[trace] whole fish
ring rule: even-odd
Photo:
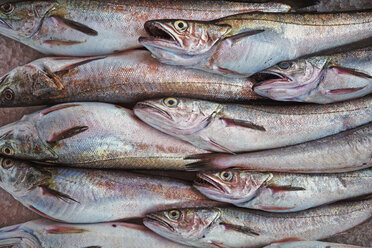
[[[194,187],[207,197],[214,200],[231,203],[239,207],[262,210],[272,212],[295,212],[349,198],[370,194],[372,194],[372,169],[342,174],[301,174],[258,172],[252,172],[247,170],[237,169],[233,169],[217,172],[206,172],[198,174],[194,182]]]
[[[336,13],[253,13],[239,14],[211,21],[196,21],[170,19],[149,21],[145,23],[145,29],[150,37],[142,37],[138,40],[157,57],[161,62],[174,65],[180,65],[234,77],[246,77],[270,67],[282,61],[291,60],[310,54],[348,44],[372,37],[372,12],[364,12]]]
[[[357,246],[345,244],[332,243],[316,241],[292,241],[294,242],[289,242],[275,243],[268,246],[263,247],[266,248],[368,248],[366,247]]]
[[[366,200],[349,203],[340,203],[299,212],[284,214],[285,213],[276,214],[238,208],[204,208],[176,209],[149,214],[144,220],[144,225],[160,235],[176,242],[197,247],[228,247],[232,248],[237,247],[261,247],[275,242],[301,240],[317,240],[326,238],[345,231],[362,223],[372,217],[372,200]]]
[[[148,51],[134,50],[105,57],[67,58],[53,57],[40,59],[16,68],[1,78],[0,91],[1,100],[0,106],[25,106],[78,101],[99,101],[117,103],[134,103],[142,100],[173,95],[189,97],[200,99],[213,99],[227,101],[244,101],[259,98],[252,90],[253,82],[248,79],[232,79],[196,70],[191,70],[162,64],[152,57]]]
[[[164,134],[150,127],[139,120],[134,116],[132,111],[117,105],[102,103],[81,103],[77,102],[53,106],[23,117],[20,121],[15,122],[0,128],[0,154],[9,157],[35,161],[47,164],[57,164],[81,167],[107,168],[166,169],[185,169],[184,165],[188,163],[183,157],[194,154],[207,152]]]
[[[365,125],[336,135],[313,141],[297,145],[258,152],[245,153],[237,155],[221,155],[215,154],[208,156],[201,155],[191,156],[190,159],[199,159],[198,162],[191,163],[186,167],[190,170],[202,170],[217,169],[222,170],[228,168],[238,167],[258,171],[296,172],[305,173],[326,173],[345,172],[358,170],[372,166],[372,122]]]
[[[135,174],[123,171],[108,171],[81,169],[46,167],[40,167],[29,163],[1,157],[0,176],[0,186],[28,208],[45,217],[54,220],[71,223],[94,223],[144,217],[147,213],[172,208],[185,207],[215,206],[219,203],[207,199],[192,188],[190,183],[165,177],[148,176],[140,174]]]
[[[366,95],[372,93],[372,48],[360,50],[329,56],[323,56],[313,57],[291,61],[284,61],[264,71],[265,74],[270,74],[280,77],[261,82],[255,85],[254,89],[257,94],[270,98],[274,100],[285,101],[310,102],[324,104],[358,98]]]
[[[197,147],[211,151],[232,153],[237,152],[251,151],[274,148],[297,144],[335,134],[348,129],[353,128],[372,121],[372,96],[349,102],[323,106],[316,105],[296,106],[269,106],[224,104],[192,99],[170,97],[158,100],[150,100],[138,103],[134,109],[135,115],[148,124],[161,131],[189,142]]]
[[[284,4],[268,3],[259,4],[230,2],[218,2],[207,0],[190,1],[174,0],[157,0],[153,1],[143,0],[63,0],[43,1],[1,0],[0,5],[0,34],[4,35],[23,43],[43,53],[59,55],[80,56],[109,54],[119,51],[139,47],[138,37],[145,34],[143,26],[147,20],[163,18],[175,18],[186,17],[199,20],[209,20],[233,14],[255,11],[273,11],[286,12],[290,10],[290,6]]]
[[[58,223],[43,219],[26,222],[22,224],[6,227],[0,229],[0,247],[37,248],[112,248],[116,247],[125,248],[147,248],[158,247],[181,248],[185,246],[172,242],[155,234],[141,225],[122,222],[116,222],[96,224],[83,224],[75,225]]]

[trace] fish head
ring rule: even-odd
[[[38,248],[43,247],[40,242],[38,238],[34,235],[32,229],[23,227],[23,224],[18,224],[20,225],[17,225],[6,227],[0,229],[0,247],[4,247],[25,248]]]
[[[189,135],[199,131],[208,125],[214,113],[219,110],[220,104],[203,101],[184,98],[168,97],[162,99],[140,102],[135,106],[134,111],[135,115],[143,121],[153,127],[166,133],[176,135]]]
[[[177,242],[188,244],[199,240],[203,238],[215,221],[219,218],[221,214],[219,209],[215,208],[193,208],[191,209],[175,209],[167,211],[163,211],[149,214],[145,217],[144,221],[144,225],[155,232],[162,236]]]
[[[254,87],[254,91],[258,94],[278,101],[300,101],[303,97],[308,95],[313,89],[317,87],[322,78],[325,67],[327,63],[326,59],[311,58],[309,59],[303,59],[292,61],[285,61],[263,71],[262,73],[275,76],[276,78],[257,83]]]
[[[270,178],[270,174],[264,173],[252,173],[246,170],[232,169],[216,172],[204,172],[197,174],[197,177],[194,182],[194,187],[207,197],[214,200],[236,204],[244,203],[252,199],[263,184]]]
[[[27,38],[31,38],[35,34],[36,34],[42,24],[43,19],[56,5],[56,1],[28,1],[11,0],[7,1],[2,1],[2,4],[0,6],[0,33],[4,35],[12,38],[17,40],[21,40]]]
[[[27,195],[28,192],[44,182],[51,177],[45,172],[32,165],[31,163],[23,161],[5,157],[0,157],[0,186],[5,190],[14,196],[19,197]]]
[[[26,115],[19,121],[0,127],[0,155],[15,158],[29,160],[37,160],[41,161],[50,160],[54,160],[58,158],[58,157],[48,145],[43,142],[39,137],[38,132],[34,125],[29,121],[27,120],[28,116]]]
[[[180,20],[154,20],[145,22],[145,29],[150,36],[151,37],[140,37],[139,42],[152,52],[152,54],[164,63],[176,65],[190,66],[198,64],[206,58],[210,56],[210,53],[215,49],[212,49],[218,41],[220,41],[231,30],[231,26],[224,24],[219,25],[207,22]]]

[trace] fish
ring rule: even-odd
[[[171,240],[179,243],[196,247],[227,247],[231,248],[238,247],[260,247],[274,243],[280,242],[314,240],[318,240],[326,238],[345,231],[358,225],[366,221],[372,217],[372,199],[368,199],[358,201],[337,203],[330,205],[293,213],[268,213],[260,211],[229,207],[221,208],[194,208],[174,209],[152,213],[148,214],[143,222],[145,226],[160,235]]]
[[[200,172],[194,182],[194,187],[201,193],[209,198],[214,200],[233,204],[238,207],[261,210],[271,212],[296,212],[342,200],[370,194],[372,194],[372,169],[368,169],[354,172],[335,174],[307,174],[285,173],[257,172],[241,169],[229,169],[224,171]]]
[[[294,242],[289,242],[277,243],[266,246],[263,248],[300,248],[298,247],[305,248],[368,248],[366,247],[356,246],[352,245],[344,244],[333,243],[316,241],[292,241]]]
[[[200,161],[191,163],[187,165],[188,170],[209,170],[213,169],[222,170],[229,168],[242,168],[257,171],[286,172],[305,173],[334,173],[349,172],[372,167],[372,122],[360,127],[339,133],[335,135],[297,145],[262,151],[232,155],[211,154],[210,156],[200,155],[191,156],[190,159],[197,159]]]
[[[254,87],[254,91],[259,95],[279,101],[289,101],[325,104],[359,98],[372,93],[372,47],[329,56],[318,56],[291,61],[284,61],[272,67],[261,72],[261,74],[267,74],[276,76],[276,78],[259,82]]]
[[[36,165],[26,161],[21,161],[3,157],[0,161],[0,186],[25,206],[40,215],[55,221],[71,223],[96,223],[141,218],[150,212],[179,207],[217,206],[222,204],[210,200],[191,187],[191,183],[166,177],[151,176],[123,171],[107,170],[94,170],[73,168],[53,167]]]
[[[165,133],[188,142],[199,148],[215,152],[235,154],[241,152],[253,151],[276,148],[297,144],[329,136],[367,123],[372,121],[372,95],[368,97],[352,101],[323,106],[315,105],[274,106],[251,104],[246,105],[236,104],[226,104],[187,98],[170,97],[140,102],[134,107],[134,112],[137,117],[151,126]]]
[[[261,98],[252,91],[253,81],[249,79],[231,79],[221,76],[207,73],[197,70],[191,70],[162,64],[152,57],[148,51],[140,50],[134,50],[108,56],[82,57],[70,58],[52,57],[40,59],[14,69],[0,79],[0,107],[6,107],[40,105],[48,105],[66,102],[86,101],[131,104],[148,99],[163,97],[170,95],[212,100],[245,102]]]
[[[218,2],[207,0],[190,1],[174,0],[158,0],[154,1],[142,0],[55,0],[51,1],[3,0],[0,3],[0,34],[18,41],[42,53],[46,54],[72,56],[86,56],[112,54],[116,52],[139,47],[138,37],[145,34],[143,26],[147,20],[162,18],[178,18],[186,16],[191,19],[210,20],[228,15],[253,11],[287,12],[292,8],[288,5],[277,3],[249,3],[224,1]]]
[[[36,248],[111,248],[115,247],[130,248],[162,247],[177,248],[181,248],[186,247],[163,238],[153,233],[142,225],[122,222],[114,222],[94,224],[76,224],[58,223],[43,219],[38,219],[21,224],[5,227],[0,229],[0,247]]]
[[[27,160],[44,164],[60,166],[69,166],[90,168],[151,169],[169,169],[184,170],[187,163],[183,158],[192,154],[208,152],[164,134],[148,126],[136,118],[131,110],[118,105],[103,103],[91,103],[75,102],[53,106],[25,116],[19,121],[0,127],[0,154],[11,158]]]
[[[354,43],[372,37],[372,11],[362,12],[326,13],[253,13],[238,14],[211,21],[172,19],[161,19],[147,21],[144,26],[148,36],[139,37],[139,42],[149,50],[163,63],[183,66],[202,70],[231,77],[249,77],[256,73],[271,67],[282,61],[293,60],[303,56],[312,54],[337,47]]]

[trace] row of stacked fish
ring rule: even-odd
[[[46,57],[16,68],[1,78],[0,91],[2,107],[58,104],[26,116],[16,122],[0,128],[0,186],[28,208],[49,220],[43,219],[0,229],[0,246],[33,247],[264,247],[272,248],[311,247],[357,247],[317,241],[345,231],[366,221],[372,216],[372,168],[372,95],[371,47],[347,51],[344,46],[372,38],[372,13],[367,11],[338,13],[291,13],[289,5],[274,3],[245,3],[222,1],[168,1],[164,0],[108,1],[18,1],[0,3],[0,33],[48,54],[79,57]],[[193,183],[170,177],[151,175],[141,169],[184,170],[199,171]],[[267,97],[275,100],[307,102],[312,104],[281,104],[265,101]],[[134,219],[142,219],[145,226],[132,223]],[[149,50],[137,49],[141,44]]]

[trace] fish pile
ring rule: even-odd
[[[57,0],[49,1],[27,0],[0,0],[0,34],[14,39],[50,56],[19,66],[0,78],[0,107],[50,105],[0,128],[0,186],[26,207],[44,218],[0,229],[0,247],[83,248],[209,247],[214,248],[262,247],[271,248],[355,248],[359,246],[318,241],[348,230],[372,218],[372,12],[367,10],[333,13],[305,13],[297,11],[311,2],[293,7],[283,3],[253,3],[222,0],[106,0]],[[193,171],[193,182],[186,180],[186,171]]]

